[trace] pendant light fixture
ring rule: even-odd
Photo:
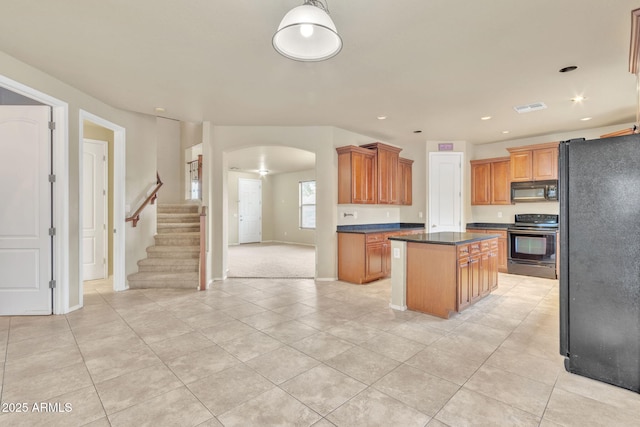
[[[329,15],[328,7],[319,0],[305,0],[303,5],[293,8],[285,15],[272,39],[273,47],[282,55],[290,59],[309,62],[326,60],[338,54],[342,47],[342,41],[337,32],[336,27]]]

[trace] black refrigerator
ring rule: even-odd
[[[559,146],[560,254],[560,353],[565,356],[565,368],[570,372],[635,391],[640,393],[640,135],[624,136],[592,140],[577,139],[561,142]]]

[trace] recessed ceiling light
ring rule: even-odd
[[[383,120],[387,119],[387,116],[383,115],[379,115],[381,116],[377,116],[378,121],[379,120]]]
[[[491,116],[484,116],[480,118],[480,119],[484,121],[489,120],[493,117]]]
[[[579,67],[575,66],[566,66],[568,67],[564,67],[559,70],[560,73],[564,73],[573,71],[577,69]]]
[[[413,133],[418,134],[423,132],[420,130],[414,130]]]
[[[156,107],[155,110],[156,112],[161,113],[166,111],[165,108],[161,107]]]
[[[571,97],[571,101],[574,102],[578,103],[583,101],[586,100],[586,97],[579,95],[572,98]]]
[[[585,117],[580,119],[582,121],[588,121],[592,119],[592,117]]]
[[[505,130],[501,132],[504,134],[507,134],[511,132],[509,130]]]
[[[264,169],[260,169],[258,172],[260,176],[264,176],[268,174],[269,172],[268,170]]]

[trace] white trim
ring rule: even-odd
[[[403,306],[395,305],[390,303],[389,306],[391,309],[401,311],[405,311],[407,310],[407,306]]]
[[[68,126],[69,108],[67,103],[4,76],[0,74],[0,86],[17,93],[52,107],[52,114],[56,127],[53,132],[53,138],[54,148],[51,159],[53,163],[53,169],[56,176],[56,184],[53,191],[53,221],[56,232],[53,251],[54,259],[54,280],[56,280],[56,288],[53,294],[53,314],[64,314],[70,312],[69,303],[69,186],[68,166],[69,139]]]
[[[113,131],[114,135],[114,147],[113,194],[114,198],[113,211],[113,274],[113,291],[122,291],[128,288],[125,275],[125,177],[126,165],[125,161],[126,145],[126,130],[122,127],[86,111],[79,109],[79,129],[80,141],[84,141],[84,121],[88,121]],[[80,184],[79,205],[79,239],[82,239],[82,189]],[[82,176],[82,166],[83,146],[79,143],[80,175]],[[82,251],[79,251],[79,271],[82,272]],[[80,287],[80,300],[82,304],[82,287]]]

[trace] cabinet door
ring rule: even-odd
[[[508,271],[507,250],[507,238],[499,238],[498,241],[497,267],[498,271],[505,273],[509,272]]]
[[[490,255],[490,251],[486,251],[481,254],[480,259],[480,275],[479,292],[479,296],[484,296],[490,293],[490,266],[491,262]]]
[[[378,278],[384,277],[385,256],[384,243],[382,242],[377,242],[373,243],[367,243],[366,248],[366,258],[365,262],[366,268],[365,274],[367,280],[372,280]]]
[[[355,152],[352,153],[352,203],[372,204],[376,203],[375,191],[376,181],[376,173],[375,154],[366,154]]]
[[[388,277],[391,273],[391,245],[390,241],[386,240],[383,244],[383,268],[382,272],[384,277]]]
[[[510,177],[511,181],[528,181],[532,180],[532,151],[523,151],[521,152],[516,152],[511,154],[510,159],[510,164],[511,172]]]
[[[471,181],[472,185],[471,192],[471,205],[489,205],[491,202],[490,197],[491,175],[490,170],[491,164],[488,163],[471,164]]]
[[[481,254],[470,256],[469,261],[469,271],[470,293],[470,298],[472,302],[476,300],[480,297],[480,291],[481,281],[480,268]]]
[[[491,163],[491,183],[490,204],[511,204],[510,195],[510,181],[509,177],[510,173],[510,161],[500,161]]]
[[[457,279],[458,283],[458,306],[457,311],[460,312],[465,308],[470,305],[471,301],[470,284],[470,265],[468,257],[463,257],[458,260]]]
[[[383,204],[399,204],[399,188],[398,153],[382,149],[379,149],[377,154],[378,160],[378,203]]]
[[[548,148],[546,149],[538,149],[533,151],[533,159],[532,163],[533,173],[533,180],[553,180],[557,179],[558,169],[558,148]]]
[[[493,249],[489,254],[489,270],[488,274],[489,282],[489,291],[495,290],[498,286],[498,281],[499,249]],[[498,246],[500,243],[498,240]]]
[[[399,162],[400,184],[400,188],[399,201],[401,205],[412,205],[412,164],[407,161],[403,161],[403,159]]]

